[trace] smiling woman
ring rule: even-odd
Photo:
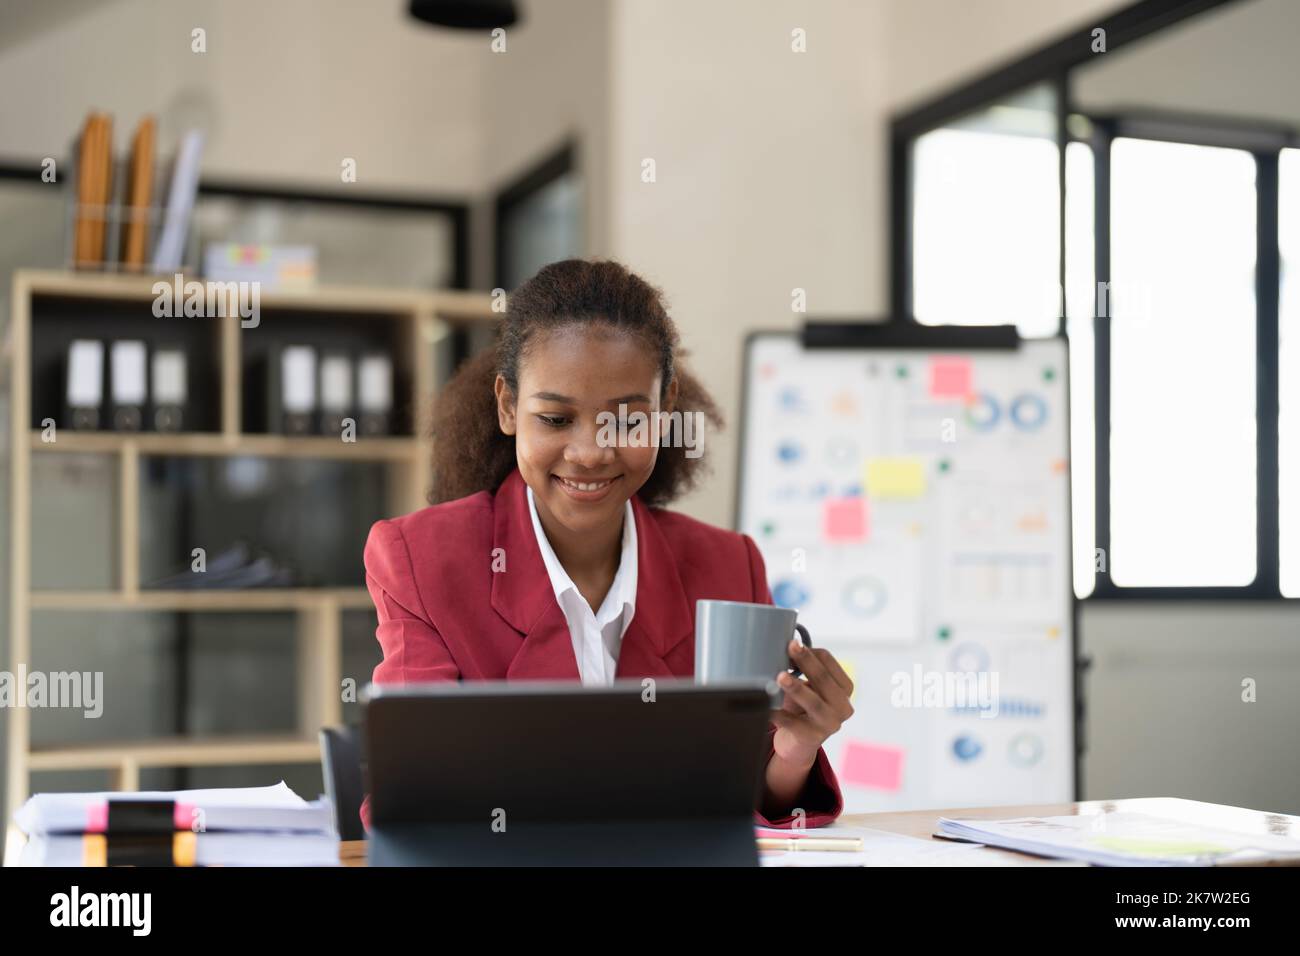
[[[568,260],[545,267],[515,293],[496,348],[469,362],[448,385],[436,406],[433,507],[373,526],[366,548],[367,585],[376,604],[384,660],[373,673],[376,684],[442,680],[551,679],[602,685],[620,678],[692,677],[695,663],[694,607],[702,599],[772,604],[763,562],[752,539],[661,508],[697,480],[704,460],[675,432],[685,420],[721,423],[713,399],[680,365],[677,332],[657,290],[615,262]],[[807,680],[780,675],[784,703],[772,715],[758,823],[769,826],[818,825],[834,819],[843,807],[838,784],[821,745],[851,714],[852,683],[830,653],[790,641],[790,656]],[[645,441],[634,430],[605,428],[611,416],[622,425],[636,418],[655,423]]]
[[[659,291],[615,262],[568,260],[547,266],[512,295],[499,343],[467,362],[440,395],[435,408],[432,504],[457,499],[481,490],[495,490],[516,465],[517,433],[504,431],[499,420],[495,381],[499,375],[512,396],[519,396],[521,368],[539,347],[548,354],[569,351],[569,368],[553,370],[561,375],[554,390],[541,393],[555,401],[550,409],[531,409],[557,427],[569,424],[563,399],[575,399],[568,374],[589,375],[599,367],[595,351],[582,348],[588,338],[611,350],[611,340],[634,340],[623,344],[621,357],[638,363],[637,374],[647,374],[640,390],[627,387],[629,380],[610,374],[607,392],[596,396],[599,412],[617,411],[622,397],[631,411],[661,409],[719,429],[723,419],[708,391],[681,365],[678,335]],[[667,504],[691,488],[701,477],[703,462],[699,455],[687,455],[692,443],[671,430],[657,436],[661,450],[639,496],[649,504]],[[675,403],[665,401],[668,388],[675,388]],[[545,401],[529,394],[527,402]]]

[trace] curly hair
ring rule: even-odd
[[[685,414],[700,412],[715,429],[723,426],[720,409],[701,383],[682,366],[678,332],[666,309],[661,292],[615,261],[571,259],[548,264],[512,294],[494,345],[465,362],[441,392],[434,406],[431,505],[485,491],[494,492],[516,466],[515,437],[500,431],[494,389],[496,376],[501,374],[513,397],[518,395],[519,369],[536,334],[575,324],[594,323],[641,338],[656,355],[661,376],[661,401],[673,380],[679,384],[675,408]],[[702,475],[703,456],[691,458],[672,434],[660,448],[653,472],[638,493],[647,505],[665,505],[693,487]]]

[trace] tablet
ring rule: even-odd
[[[364,693],[372,865],[757,865],[752,815],[761,791],[772,683],[747,681],[701,687],[686,679],[655,679],[588,688],[572,682],[483,682],[369,686]]]

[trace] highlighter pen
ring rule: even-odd
[[[759,850],[861,852],[863,842],[860,837],[847,838],[815,837],[787,838],[767,838],[761,837],[756,839]]]

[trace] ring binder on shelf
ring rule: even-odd
[[[359,364],[358,381],[358,394],[360,414],[358,424],[360,433],[367,436],[377,436],[389,434],[392,428],[393,378],[392,360],[387,354],[373,353],[362,357]]]
[[[152,403],[154,428],[160,432],[176,432],[184,430],[188,416],[184,413],[188,398],[187,359],[185,351],[178,347],[159,347],[153,352],[151,368]]]
[[[65,395],[67,427],[76,430],[97,430],[100,426],[101,415],[100,411],[103,401],[104,355],[103,342],[97,340],[77,339],[69,345],[65,371],[66,381]]]
[[[354,386],[354,371],[352,359],[344,353],[335,353],[322,356],[320,364],[320,386],[321,432],[327,435],[340,435],[345,421],[352,413]]]
[[[270,408],[267,415],[272,431],[292,435],[307,435],[315,432],[315,422],[318,403],[317,394],[316,351],[312,346],[292,345],[283,347],[271,365],[272,387],[269,391]]]
[[[112,428],[118,431],[140,431],[143,426],[143,415],[148,396],[147,379],[147,351],[145,343],[140,340],[117,340],[112,343],[110,357],[110,408]]]

